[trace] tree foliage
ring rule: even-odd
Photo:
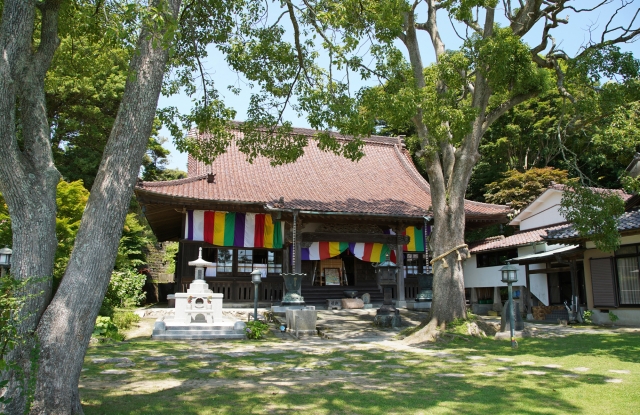
[[[559,184],[566,183],[568,179],[568,172],[547,167],[548,168],[532,168],[523,172],[515,170],[510,170],[506,172],[501,180],[491,183],[486,186],[487,192],[485,195],[485,200],[490,203],[503,204],[508,204],[513,209],[518,211],[529,204],[548,188],[551,183],[554,182]]]
[[[591,189],[578,184],[570,186],[563,194],[561,203],[560,212],[572,225],[578,232],[580,236],[594,242],[597,249],[606,252],[613,252],[620,246],[620,235],[618,231],[618,219],[624,213],[625,207],[624,201],[614,192]]]

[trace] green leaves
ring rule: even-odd
[[[620,246],[620,236],[618,230],[618,219],[624,212],[624,201],[615,193],[611,191],[602,191],[574,184],[567,188],[563,195],[561,203],[560,212],[573,226],[578,232],[581,237],[593,241],[598,249],[604,252],[613,252]]]
[[[534,168],[521,172],[514,170],[510,170],[506,172],[501,180],[487,184],[486,189],[485,199],[488,203],[505,204],[510,204],[510,207],[517,210],[524,208],[546,190],[552,182],[560,184],[568,182],[568,172],[547,167],[548,168]]]

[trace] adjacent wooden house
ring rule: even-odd
[[[147,219],[159,241],[180,241],[176,272],[176,291],[181,292],[193,280],[194,272],[186,263],[196,258],[199,246],[203,248],[203,258],[217,266],[207,269],[206,278],[213,291],[224,293],[227,301],[253,301],[253,286],[248,275],[256,268],[263,272],[263,282],[260,286],[259,301],[278,302],[284,294],[281,272],[302,272],[308,274],[301,287],[306,303],[319,303],[328,298],[343,298],[343,290],[357,290],[360,296],[366,292],[381,299],[372,264],[383,260],[388,252],[404,271],[405,276],[399,279],[396,295],[400,303],[416,294],[417,284],[413,275],[425,271],[431,200],[429,185],[416,169],[402,139],[377,136],[366,137],[364,148],[365,156],[357,162],[320,150],[313,139],[315,130],[295,129],[294,133],[308,135],[310,145],[295,163],[272,167],[268,160],[259,157],[250,164],[234,143],[209,166],[189,157],[187,179],[163,182],[138,182],[135,193]],[[468,201],[465,206],[467,227],[471,228],[506,222],[509,207]],[[349,137],[336,136],[341,141]]]

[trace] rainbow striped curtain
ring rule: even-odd
[[[301,248],[301,260],[322,260],[334,257],[345,251],[350,245],[346,242],[313,242],[309,248]]]
[[[203,241],[219,246],[280,249],[283,245],[284,223],[280,221],[274,221],[270,214],[243,213],[194,210],[188,210],[185,227],[185,239],[193,241]]]
[[[406,235],[410,237],[410,242],[406,245],[402,246],[404,251],[417,252],[425,252],[425,243],[424,228],[418,228],[414,226],[410,226],[412,227],[407,227],[403,235]]]
[[[389,259],[395,263],[395,251],[391,250],[388,245],[379,243],[349,243],[349,249],[356,258],[366,262],[384,262],[386,259],[386,255],[389,254]]]

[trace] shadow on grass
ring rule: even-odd
[[[523,372],[535,368],[526,366],[516,366],[499,376],[483,376],[472,360],[448,364],[445,359],[414,352],[352,350],[334,351],[321,356],[288,350],[278,355],[255,349],[252,356],[233,355],[230,348],[222,349],[216,342],[204,343],[215,356],[212,365],[220,372],[203,374],[198,372],[198,363],[188,355],[194,352],[190,343],[144,341],[94,348],[90,354],[105,356],[129,356],[136,364],[135,373],[111,377],[100,375],[99,371],[112,366],[88,364],[83,376],[81,393],[85,414],[248,414],[252,413],[289,414],[364,414],[475,413],[539,415],[580,412],[581,407],[573,403],[570,391],[605,386],[606,376],[595,374],[584,375],[577,378],[562,377],[574,373],[559,369],[547,370],[548,376],[524,376]],[[479,356],[512,355],[532,355],[542,357],[560,357],[568,354],[582,353],[638,362],[628,354],[633,349],[638,350],[639,337],[608,335],[588,335],[589,341],[581,340],[582,336],[546,339],[523,339],[517,351],[511,351],[507,342],[480,340],[451,342],[445,346],[448,350],[457,346]],[[148,354],[175,355],[180,372],[168,375],[149,372],[157,364],[143,360]],[[242,366],[258,365],[266,358],[285,364],[286,368],[277,367],[265,373],[242,372]],[[269,348],[269,343],[254,343],[260,347]],[[317,367],[317,362],[326,362],[326,366]],[[465,377],[448,377],[453,374]]]

